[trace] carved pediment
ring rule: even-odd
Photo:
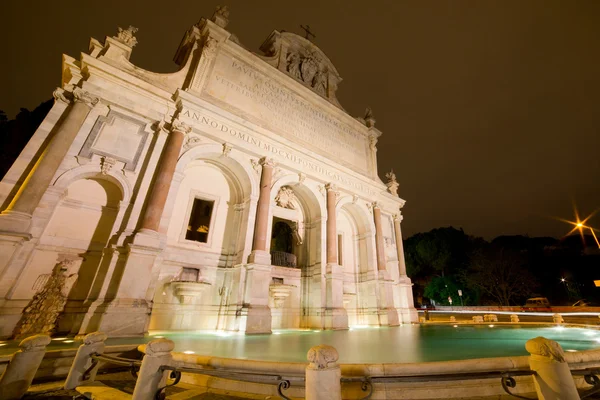
[[[313,90],[333,103],[340,106],[335,96],[339,83],[342,79],[332,63],[322,50],[310,41],[294,33],[273,31],[260,48],[264,54],[263,59],[272,65]]]

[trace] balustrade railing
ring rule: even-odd
[[[297,268],[297,259],[296,255],[289,253],[278,251],[271,251],[271,261],[272,265],[278,266],[287,267]]]

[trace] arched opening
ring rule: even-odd
[[[92,289],[104,278],[102,267],[103,251],[114,232],[122,198],[122,189],[110,181],[94,177],[75,180],[66,188],[64,196],[55,209],[40,239],[40,245],[33,253],[20,284],[15,293],[18,298],[34,298],[32,303],[48,311],[47,304],[51,304],[52,312],[60,318],[51,323],[53,332],[68,333],[78,333],[87,312],[87,307],[99,294]],[[58,285],[53,291],[48,285]],[[53,298],[39,298],[49,295]]]
[[[297,256],[293,251],[297,247],[294,242],[294,231],[291,224],[298,224],[292,221],[274,217],[271,239],[271,255],[272,265],[286,267],[290,267],[294,268],[298,267]]]
[[[159,270],[154,291],[154,304],[149,328],[159,330],[236,329],[237,310],[242,307],[238,265],[242,263],[248,248],[247,236],[248,232],[252,184],[251,179],[237,161],[219,154],[206,151],[197,154],[195,159],[187,160],[182,156],[179,174],[171,187],[170,199],[162,219],[168,221],[166,253]]]

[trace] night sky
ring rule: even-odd
[[[403,226],[405,236],[443,226],[462,227],[468,233],[489,238],[505,234],[561,237],[571,228],[552,217],[572,219],[574,203],[583,217],[600,207],[600,1],[355,1],[152,1],[9,1],[4,3],[1,31],[3,57],[0,66],[0,108],[13,118],[20,107],[32,109],[50,97],[60,82],[62,53],[77,57],[88,49],[89,39],[116,35],[118,27],[137,26],[139,30],[131,61],[142,68],[158,72],[176,71],[172,58],[185,31],[203,16],[210,17],[217,4],[227,4],[230,9],[230,29],[248,49],[256,50],[273,29],[302,33],[299,24],[308,24],[317,37],[313,41],[330,57],[344,80],[338,89],[338,99],[352,116],[363,116],[365,107],[371,106],[383,135],[378,145],[380,176],[393,167],[400,184],[400,194],[406,201]],[[599,214],[587,222],[600,229]]]

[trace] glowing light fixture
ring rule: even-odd
[[[58,338],[54,338],[51,340],[56,341],[64,341],[68,339],[65,337],[60,337]]]
[[[274,335],[281,335],[281,332],[273,332]]]
[[[457,325],[453,325],[454,328],[457,328],[459,326]]]
[[[182,353],[186,354],[195,354],[195,352],[190,350],[187,350]]]
[[[63,343],[72,343],[75,341],[73,340],[64,340]]]
[[[489,327],[492,328],[495,326],[492,324],[490,324]]]

